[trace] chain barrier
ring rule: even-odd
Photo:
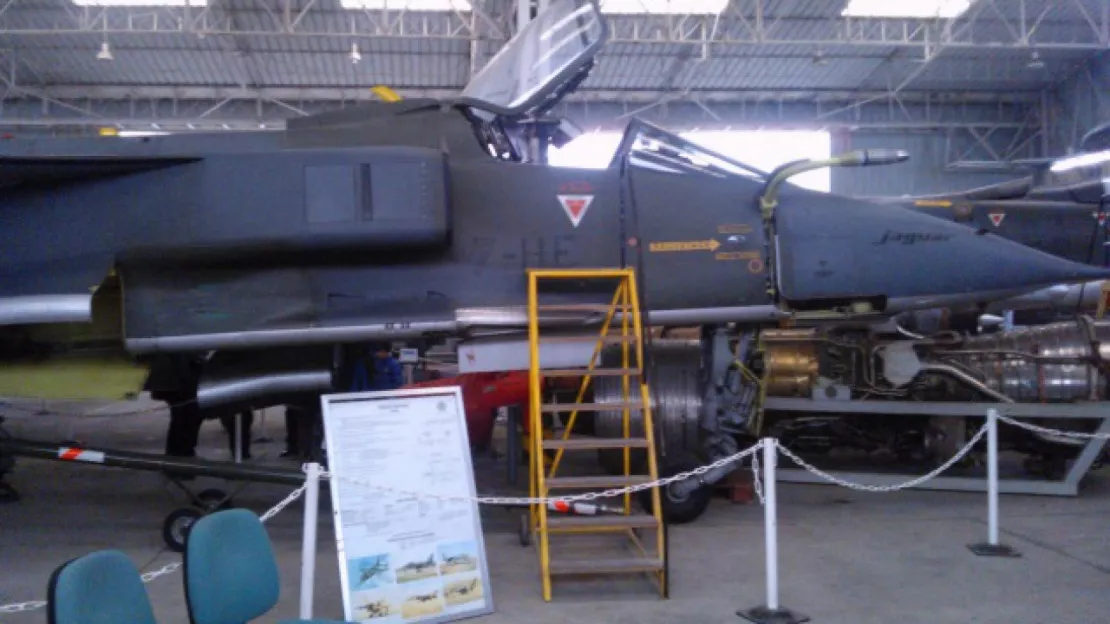
[[[761,506],[765,505],[765,499],[762,481],[762,475],[761,466],[759,458],[759,452],[752,455],[751,469],[753,474],[753,489],[757,496]],[[764,444],[768,442],[762,439],[758,445],[761,450]]]
[[[512,506],[529,505],[544,505],[554,502],[568,503],[620,496],[667,485],[706,473],[751,456],[751,468],[753,475],[753,488],[761,505],[765,504],[761,465],[758,454],[765,443],[774,443],[778,451],[802,468],[831,483],[857,491],[881,493],[897,491],[914,487],[938,476],[963,459],[980,441],[989,429],[985,423],[961,449],[946,462],[929,473],[902,483],[888,486],[875,486],[856,483],[832,475],[807,462],[777,440],[763,440],[744,450],[700,467],[651,482],[624,487],[555,498],[545,497],[462,496],[433,494],[389,487],[364,480],[341,477],[339,481],[377,490],[435,500],[474,502],[479,504]],[[1110,433],[1088,433],[1060,431],[1020,421],[998,414],[998,420],[1032,432],[1081,439],[1110,439]],[[262,523],[270,520],[299,499],[307,489],[306,483],[292,491],[288,496],[260,516]],[[34,611],[46,607],[44,600],[0,605],[0,614],[11,614]],[[141,575],[142,581],[146,583],[179,570],[183,564],[175,562]],[[328,471],[320,471],[320,479],[337,478]]]
[[[650,482],[624,487],[560,497],[516,497],[445,495],[399,489],[364,480],[342,477],[338,477],[341,482],[395,494],[427,499],[450,501],[473,502],[480,504],[509,506],[544,505],[551,503],[567,503],[583,501],[592,501],[601,498],[615,497],[664,486],[692,477],[701,475],[754,454],[763,447],[761,442],[742,451],[694,469]],[[320,478],[325,479],[337,478],[328,471],[321,471]]]
[[[307,485],[302,485],[293,491],[284,499],[265,512],[260,517],[260,521],[264,523],[271,519],[300,498],[305,492]],[[28,602],[0,605],[0,614],[13,614],[34,611],[45,608],[48,603],[44,601],[28,601]],[[172,562],[159,569],[141,574],[142,583],[149,583],[163,576],[174,573],[182,567],[182,562]]]
[[[1076,439],[1091,439],[1110,440],[1110,433],[1088,433],[1069,431],[1062,431],[1020,421],[998,413],[997,419],[1002,422],[1024,429],[1030,432]]]
[[[33,611],[44,608],[47,604],[46,602],[42,601],[28,601],[30,602],[16,603],[5,605],[0,605],[0,614],[13,614]]]
[[[988,425],[984,424],[974,435],[953,457],[937,468],[929,473],[902,483],[888,486],[875,486],[861,484],[845,480],[830,474],[806,462],[785,446],[776,440],[777,449],[785,456],[789,458],[797,465],[823,479],[846,488],[859,491],[883,493],[912,488],[936,477],[963,459],[982,438],[988,432]]]

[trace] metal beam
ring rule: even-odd
[[[856,94],[856,100],[839,97],[823,99],[803,95],[718,93],[719,98],[697,95],[658,103],[666,92],[586,92],[558,106],[553,113],[569,118],[587,130],[619,130],[635,115],[677,130],[760,128],[860,129],[886,129],[902,131],[935,131],[949,129],[978,132],[982,136],[996,135],[1014,143],[1016,133],[1035,132],[1039,125],[1029,121],[1029,103],[1018,100],[1010,102],[947,102],[942,99],[904,100],[895,107],[886,102],[863,102],[867,94]],[[281,128],[287,118],[327,111],[370,100],[373,96],[365,89],[299,89],[46,87],[27,92],[13,88],[0,103],[0,126],[7,128],[63,128],[67,133],[78,127],[114,126],[134,130],[238,129]],[[400,91],[405,98],[424,96],[450,98],[457,91]],[[824,111],[834,108],[844,109],[836,115],[826,116]]]
[[[213,9],[214,1],[206,7],[86,7],[75,12],[19,3],[0,15],[0,35],[19,39],[81,33],[116,35],[189,33],[199,36],[317,37],[440,38],[468,41],[484,36],[474,28],[475,24],[496,24],[492,19],[472,21],[468,11],[334,11],[334,4],[311,1],[300,10],[285,10],[282,19],[268,19],[279,13],[260,0],[257,5],[235,10],[246,18],[239,25]],[[763,0],[735,1],[729,10],[718,16],[692,15],[609,15],[613,42],[634,44],[689,43],[723,46],[784,45],[855,47],[898,47],[931,51],[937,44],[936,20],[805,17],[790,14],[790,3]],[[1076,0],[1051,3],[1039,13],[1025,11],[1034,19],[1016,19],[1004,11],[973,10],[945,25],[941,40],[944,48],[981,50],[1020,49],[1096,51],[1109,49],[1102,17],[1083,8],[1077,21],[1063,10],[1084,5]],[[1005,7],[1016,14],[1024,10],[1028,0],[1006,0]],[[310,15],[328,16],[332,19],[308,19]],[[774,10],[774,19],[765,19],[769,8]],[[975,6],[991,4],[994,0],[981,0]],[[494,37],[504,37],[503,32],[490,33]]]

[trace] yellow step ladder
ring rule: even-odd
[[[530,356],[530,497],[549,498],[568,491],[617,489],[658,480],[658,471],[648,387],[644,379],[643,330],[634,270],[630,269],[540,270],[528,270],[528,313]],[[659,488],[650,489],[651,512],[633,511],[632,493],[625,493],[618,505],[604,504],[603,513],[592,515],[572,515],[553,510],[546,505],[532,504],[527,518],[529,531],[538,543],[544,601],[550,601],[552,576],[591,574],[647,574],[663,596],[667,595],[665,532]],[[540,304],[541,283],[560,280],[616,282],[611,304]],[[623,474],[591,476],[558,474],[565,452],[623,448]],[[574,336],[551,336],[546,339],[540,335],[540,313],[605,312],[605,317],[597,333]],[[596,343],[588,365],[577,369],[544,369],[541,365],[541,346],[570,342]],[[623,413],[623,438],[598,438],[573,435],[578,413],[619,410]],[[591,543],[585,557],[551,556],[554,549],[564,555],[573,548],[552,548],[552,534],[585,534],[621,537],[616,555],[607,554]],[[544,403],[542,381],[551,377],[582,377],[574,403]],[[592,379],[597,376],[621,377],[622,393],[619,403],[584,403]],[[544,437],[544,416],[570,412],[562,436]],[[604,345],[620,345],[621,365],[617,368],[603,368],[599,366]],[[647,474],[631,474],[631,449],[646,449]],[[631,438],[631,412],[642,411],[644,438]],[[594,500],[586,503],[602,505],[606,501]],[[619,311],[619,330],[613,327]]]

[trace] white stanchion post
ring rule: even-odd
[[[234,419],[234,449],[233,453],[234,461],[237,465],[242,462],[242,411],[236,411]]]
[[[308,463],[306,470],[306,485],[304,503],[304,524],[302,548],[302,561],[299,617],[306,620],[312,618],[314,591],[314,582],[316,562],[317,532],[320,473],[320,465],[316,463]]]
[[[998,472],[998,411],[990,408],[987,415],[987,433],[988,449],[987,453],[988,473],[988,539],[986,543],[979,543],[968,545],[969,549],[978,556],[989,556],[1017,557],[1021,554],[1011,547],[999,543],[999,525],[998,502],[999,495]]]
[[[766,563],[765,561],[766,581],[766,605],[736,613],[740,617],[757,624],[798,624],[809,621],[809,617],[781,608],[779,602],[778,569],[777,516],[777,491],[776,484],[777,440],[773,438],[763,438],[760,443],[762,447],[762,473],[764,500]]]
[[[775,445],[765,438],[762,449],[764,464],[765,501],[764,510],[765,520],[766,576],[767,608],[773,611],[778,610],[778,573],[777,560],[778,556],[777,533],[777,516],[776,467],[775,463],[777,458]]]

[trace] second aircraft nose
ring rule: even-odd
[[[979,233],[967,227],[901,208],[825,195],[810,195],[782,202],[776,213],[778,283],[783,297],[791,302],[869,299],[891,311],[963,303],[980,303],[1061,283],[1074,283],[1110,277],[1109,270],[1071,262],[993,235]]]

